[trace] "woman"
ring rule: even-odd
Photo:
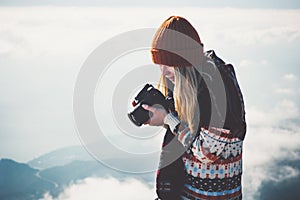
[[[210,83],[214,82],[223,83],[221,76],[216,66],[222,64],[226,66],[221,59],[216,56],[213,51],[207,52],[203,52],[203,45],[197,32],[191,24],[184,18],[177,16],[171,16],[159,27],[153,40],[151,51],[153,62],[159,65],[161,70],[161,78],[159,87],[165,95],[172,90],[174,98],[176,112],[171,112],[159,107],[153,106],[143,105],[143,108],[153,113],[152,117],[146,124],[153,126],[163,126],[168,128],[168,132],[172,134],[172,138],[165,136],[164,143],[168,143],[174,138],[183,147],[184,151],[174,163],[169,163],[161,167],[167,175],[160,175],[164,178],[157,178],[157,193],[160,199],[231,199],[242,199],[241,177],[242,175],[242,151],[243,141],[246,130],[244,107],[242,95],[238,86],[237,87],[242,108],[241,119],[243,124],[242,129],[235,127],[233,121],[230,116],[231,108],[224,114],[222,114],[222,107],[229,105],[228,102],[222,103],[221,97],[228,101],[225,96],[219,95],[219,91],[214,90]],[[180,167],[180,160],[183,164],[183,168]],[[170,174],[168,170],[174,170]],[[180,171],[184,171],[184,177]],[[232,73],[235,79],[234,70]],[[173,169],[171,165],[176,165]],[[161,159],[165,159],[162,155]]]

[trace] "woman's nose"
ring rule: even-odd
[[[168,74],[168,70],[166,66],[161,66],[161,72],[163,76],[167,75]]]

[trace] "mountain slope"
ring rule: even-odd
[[[0,199],[12,200],[17,199],[28,200],[42,197],[45,192],[55,189],[55,184],[43,179],[37,175],[39,171],[30,167],[27,165],[22,163],[18,163],[12,160],[8,159],[0,159]]]
[[[80,180],[90,177],[99,177],[104,178],[113,177],[119,180],[125,180],[128,178],[132,178],[137,179],[153,187],[153,185],[155,174],[153,173],[133,174],[123,173],[112,169],[95,160],[87,161],[76,161],[60,166],[51,167],[43,170],[39,170],[32,168],[26,164],[16,162],[9,159],[0,159],[0,199],[11,200],[33,200],[42,198],[45,193],[49,193],[52,197],[56,198],[64,189],[66,187]],[[133,165],[140,164],[129,160],[127,162]],[[116,160],[120,163],[120,167],[126,161]]]
[[[44,169],[56,166],[62,166],[77,160],[85,161],[88,160],[93,160],[92,156],[81,146],[69,146],[71,147],[67,147],[56,150],[40,156],[28,162],[28,165],[36,169]]]

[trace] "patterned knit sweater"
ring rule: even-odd
[[[211,127],[205,128],[210,122],[211,111],[209,108],[214,105],[211,100],[208,90],[204,84],[202,93],[198,93],[201,104],[199,106],[201,117],[199,126],[202,127],[197,133],[191,132],[186,123],[180,121],[175,113],[170,113],[165,117],[164,122],[176,136],[179,142],[184,146],[186,151],[182,157],[187,177],[184,180],[184,188],[180,199],[189,200],[218,200],[237,200],[242,199],[242,187],[241,183],[242,171],[242,155],[243,141],[245,134],[246,127],[244,110],[242,118],[238,125],[243,122],[243,127],[237,127],[235,123],[231,120],[231,116],[226,116],[224,127],[235,127],[231,130]],[[225,71],[230,74],[231,79],[234,79],[234,86],[238,93],[241,105],[244,109],[243,97],[236,79],[234,70],[231,65],[226,65],[224,61],[217,57],[214,51],[207,51],[206,56],[214,62],[218,67],[225,67]]]
[[[196,138],[192,134],[189,128],[180,127],[177,135],[178,139],[188,150],[182,158],[184,163],[187,174],[187,179],[184,187],[184,191],[182,195],[182,199],[196,200],[209,199],[215,200],[220,199],[229,199],[231,200],[242,199],[241,177],[242,173],[242,151],[243,141],[231,135],[229,130],[214,128],[202,128],[199,134]]]

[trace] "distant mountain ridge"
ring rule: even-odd
[[[69,185],[89,177],[97,178],[98,177],[104,178],[113,177],[121,181],[130,178],[137,179],[154,188],[155,176],[155,172],[139,174],[132,174],[119,172],[112,169],[95,160],[75,160],[69,159],[67,163],[63,165],[52,166],[44,169],[37,169],[32,167],[25,163],[20,163],[10,159],[0,159],[0,200],[35,200],[43,198],[45,193],[49,193],[54,199]],[[284,170],[278,170],[278,166],[288,166],[298,173],[294,176],[278,182],[278,181],[271,179],[263,182],[257,195],[257,199],[261,200],[266,199],[271,199],[275,200],[284,199],[300,199],[300,192],[298,189],[300,182],[300,160],[298,159],[293,160],[289,159],[284,159],[276,163],[269,173],[273,177],[281,177],[285,174]],[[51,165],[57,164],[65,156],[71,154],[65,153],[61,153],[65,150],[69,151],[71,149],[65,148],[39,157],[42,160],[46,163],[48,155],[56,156],[56,159],[48,159],[52,161]],[[148,162],[140,163],[134,160],[120,159],[115,159],[115,162],[120,164],[120,168],[124,167],[124,165],[138,165],[142,168],[149,164]],[[297,155],[300,155],[300,151],[299,150]],[[35,161],[39,161],[38,157]]]
[[[84,147],[80,146],[72,146],[63,148],[47,153],[32,160],[26,163],[31,167],[40,170],[48,169],[53,167],[64,166],[76,161],[92,161],[96,162],[94,158],[87,151]],[[147,171],[156,169],[158,165],[159,157],[155,155],[150,155],[141,156],[137,159],[136,157],[122,157],[122,155],[117,156],[114,152],[107,152],[106,158],[102,158],[102,160],[97,163],[108,166],[112,169],[116,169],[119,171],[130,172],[134,172],[132,173]]]
[[[54,199],[63,191],[65,187],[80,180],[90,177],[99,177],[104,178],[113,177],[119,180],[126,180],[128,177],[137,179],[149,185],[153,186],[155,177],[155,173],[132,174],[120,172],[106,166],[95,160],[80,146],[69,147],[64,148],[51,152],[34,159],[27,163],[20,163],[10,159],[0,159],[0,200],[34,200],[43,198],[45,193],[49,193]],[[114,159],[114,162],[119,164],[120,168],[127,166],[138,166],[142,168],[148,165],[148,162],[143,162],[141,163],[132,159],[127,159]],[[151,159],[149,162],[153,162]]]
[[[69,146],[71,147],[67,147],[63,148],[47,153],[32,160],[26,163],[33,168],[40,169],[44,169],[56,166],[62,166],[70,163],[74,161],[80,160],[81,161],[94,160],[90,154],[81,146]]]
[[[27,164],[19,163],[9,159],[0,159],[0,199],[11,200],[20,199],[24,200],[28,200],[35,199],[35,197],[41,197],[45,192],[53,190],[56,186],[54,184],[39,177],[38,174],[39,171],[28,166]]]
[[[11,200],[30,200],[42,198],[44,194],[48,192],[55,198],[61,193],[66,186],[88,177],[99,177],[104,178],[113,177],[119,180],[124,180],[129,177],[137,179],[147,184],[152,186],[154,181],[154,173],[149,173],[133,175],[119,172],[109,168],[96,161],[74,161],[63,166],[56,166],[41,170],[39,170],[32,168],[28,165],[23,163],[19,163],[9,159],[0,159],[0,199]]]

